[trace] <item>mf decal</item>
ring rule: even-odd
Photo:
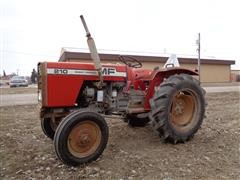
[[[102,70],[102,74],[105,75],[111,75],[116,73],[116,69],[115,68],[103,67]]]

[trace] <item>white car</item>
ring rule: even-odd
[[[28,82],[26,78],[23,76],[14,76],[13,78],[12,76],[10,83],[9,82],[10,87],[21,87],[19,86],[27,87],[28,86]]]

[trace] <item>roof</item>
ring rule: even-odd
[[[171,54],[165,54],[149,53],[129,52],[112,51],[108,51],[100,50],[99,52],[100,59],[115,61],[118,61],[118,57],[121,55],[129,55],[137,59],[142,62],[158,62],[165,63],[170,55]],[[85,60],[91,60],[90,52],[86,49],[70,48],[62,48],[60,57],[59,61],[78,60],[84,59]],[[215,64],[230,65],[235,64],[235,60],[222,59],[218,59],[214,57],[202,57],[201,59],[201,63],[206,64]],[[182,55],[177,55],[179,62],[183,64],[197,64],[197,58],[196,56]]]

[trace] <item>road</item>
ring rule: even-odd
[[[240,86],[224,86],[220,87],[204,87],[204,89],[205,89],[207,93],[211,93],[224,92],[236,92],[238,91],[239,93],[240,89]]]
[[[21,105],[32,104],[37,104],[38,102],[37,94],[2,94],[4,95],[0,95],[0,106]],[[225,92],[233,92],[240,91],[240,86],[225,86],[223,87],[204,87],[207,93]]]
[[[37,94],[3,94],[5,95],[0,95],[0,106],[4,106],[19,105],[33,104],[37,104],[38,103],[38,99]]]

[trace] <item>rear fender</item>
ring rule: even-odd
[[[152,76],[153,80],[156,76],[160,76],[166,78],[167,78],[172,75],[177,74],[186,74],[198,76],[199,74],[195,71],[183,68],[168,68],[160,70],[159,70],[152,73]]]
[[[192,75],[198,76],[198,73],[194,71],[188,69],[180,68],[168,68],[160,70],[156,71],[153,71],[150,82],[148,90],[145,98],[145,102],[144,106],[145,110],[150,110],[150,106],[149,101],[152,97],[153,96],[155,91],[155,87],[159,86],[164,80],[165,79],[172,75],[177,74],[183,74],[181,73]]]

